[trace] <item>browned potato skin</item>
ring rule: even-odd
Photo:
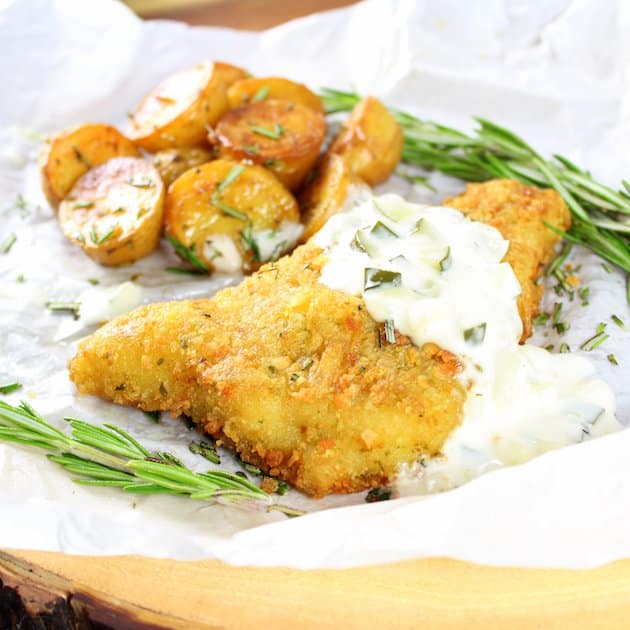
[[[356,179],[350,172],[344,160],[339,155],[331,154],[326,156],[317,169],[312,180],[298,196],[304,227],[304,231],[301,238],[301,242],[305,242],[324,226],[330,217],[339,211],[343,206],[346,200],[350,186]]]
[[[113,127],[103,124],[86,124],[73,128],[64,130],[48,138],[40,151],[39,160],[42,188],[47,200],[54,209],[58,208],[59,204],[68,194],[75,183],[89,168],[101,164],[114,157],[128,156],[139,157],[139,151],[132,142]]]
[[[321,145],[325,137],[326,127],[324,115],[304,105],[281,100],[267,99],[262,102],[246,105],[230,111],[219,121],[216,131],[220,145],[219,152],[222,157],[238,160],[246,159],[269,168],[288,189],[296,191],[318,158]],[[283,132],[279,139],[269,138],[252,130],[257,127],[273,131],[277,124],[281,125]]]
[[[295,103],[300,103],[323,114],[324,108],[322,100],[305,85],[280,77],[269,77],[265,78],[247,78],[234,83],[228,90],[228,99],[230,110],[252,102],[254,98],[261,94],[261,90],[267,92],[259,101],[270,99],[285,100]]]
[[[159,152],[152,157],[152,163],[160,175],[164,184],[166,189],[181,175],[188,170],[196,166],[212,161],[213,157],[213,153],[203,148],[185,147],[168,149]]]
[[[403,145],[403,132],[392,115],[382,103],[373,97],[366,97],[357,104],[346,121],[342,124],[342,128],[334,140],[328,152],[342,156],[351,172],[372,186],[382,183],[389,177],[401,158]]]
[[[194,252],[208,267],[210,271],[216,270],[212,256],[206,256],[204,250],[206,242],[216,235],[226,235],[233,241],[243,260],[243,272],[258,268],[262,262],[256,260],[253,251],[245,247],[240,236],[249,223],[254,230],[275,229],[284,221],[299,222],[299,210],[295,199],[269,170],[253,165],[241,165],[244,169],[238,177],[220,193],[222,203],[248,216],[248,222],[229,215],[212,203],[211,199],[218,187],[238,163],[231,160],[219,159],[192,169],[180,176],[168,189],[165,207],[165,232],[188,248],[194,246]]]
[[[521,285],[522,292],[518,299],[518,306],[523,324],[522,343],[532,334],[532,320],[537,315],[544,288],[536,283],[545,265],[553,259],[556,245],[562,239],[546,226],[545,221],[565,231],[569,228],[571,221],[570,211],[558,193],[551,189],[542,190],[533,186],[528,186],[512,180],[493,180],[480,184],[468,184],[465,192],[457,196],[444,199],[445,205],[458,209],[471,218],[495,227],[510,244],[505,259],[512,267]]]
[[[101,264],[111,266],[132,262],[149,254],[157,247],[162,229],[163,215],[164,187],[159,175],[152,165],[145,160],[134,158],[114,158],[103,164],[91,169],[79,179],[59,208],[59,219],[64,235],[71,241],[79,245],[88,256]],[[98,240],[106,235],[114,227],[114,232],[102,243]]]
[[[179,72],[166,78],[153,89],[143,100],[130,119],[128,135],[137,145],[150,152],[154,152],[173,147],[197,146],[206,144],[207,127],[213,125],[228,110],[227,89],[234,81],[247,76],[247,72],[235,66],[218,62],[206,62]]]

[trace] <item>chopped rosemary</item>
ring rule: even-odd
[[[203,271],[208,271],[208,267],[206,265],[195,253],[195,246],[194,242],[189,248],[184,245],[171,235],[165,234],[166,238],[168,241],[174,248],[176,252],[180,257],[189,262],[196,268]]]
[[[287,239],[277,243],[269,256],[268,261],[272,262],[277,261],[285,250],[287,246]]]
[[[259,153],[260,149],[258,145],[246,145],[242,148],[248,153],[254,155]]]
[[[177,274],[186,275],[207,275],[207,271],[202,270],[196,268],[190,269],[179,267],[167,267],[165,270],[168,272]]]
[[[613,314],[611,317],[612,321],[619,327],[625,330],[626,326],[623,320],[620,319],[617,315]]]
[[[0,394],[9,394],[19,390],[23,387],[21,383],[15,382],[0,386]]]
[[[600,322],[597,327],[596,330],[596,334],[598,334],[598,335],[604,332],[607,326],[607,324],[602,322]]]
[[[587,306],[589,303],[588,299],[590,291],[589,287],[584,287],[578,290],[578,295],[582,301],[582,306]]]
[[[71,313],[75,319],[79,319],[80,306],[80,302],[50,301],[46,303],[46,307],[51,311],[56,312],[64,312]]]
[[[232,167],[225,179],[221,181],[217,187],[215,192],[221,193],[240,176],[245,169],[244,165],[237,164]]]
[[[546,275],[550,276],[554,275],[557,270],[562,266],[570,254],[573,246],[573,244],[569,242],[565,242],[557,256],[555,257],[549,265],[546,271]]]
[[[445,254],[439,262],[439,267],[441,272],[447,271],[451,267],[452,263],[451,250],[450,245],[446,250]]]
[[[260,102],[266,98],[269,92],[269,87],[270,86],[266,85],[260,88],[253,97],[251,101],[252,103],[256,103]]]
[[[602,268],[608,273],[612,273],[613,269],[612,268],[609,264],[604,262],[605,263],[601,263]]]
[[[240,465],[250,474],[254,476],[263,476],[262,470],[258,467],[252,464],[243,461],[240,456],[237,456],[237,460]]]
[[[276,140],[280,138],[284,133],[284,128],[277,122],[272,130],[262,127],[252,127],[251,131],[259,135],[272,139]]]
[[[615,356],[614,354],[608,354],[607,356],[607,360],[612,364],[616,365],[617,366],[619,365],[618,361]]]
[[[243,246],[246,251],[252,251],[252,260],[255,262],[261,262],[261,256],[259,246],[253,235],[253,228],[250,223],[244,230],[240,232],[240,239]]]
[[[88,209],[93,207],[94,206],[94,202],[90,201],[83,201],[73,204],[73,209]]]
[[[365,268],[364,273],[364,289],[365,291],[377,288],[388,288],[401,286],[402,278],[401,274],[398,272],[373,268]]]
[[[222,211],[226,215],[238,219],[242,221],[248,221],[248,215],[228,205],[223,202],[221,196],[215,192],[211,197],[211,203],[216,207]]]
[[[16,282],[20,284],[24,283],[25,279],[25,277],[23,274],[19,274],[16,279]]]
[[[72,148],[75,155],[78,161],[83,163],[83,164],[89,168],[92,166],[90,162],[85,158],[80,150],[75,146],[72,147]]]
[[[604,343],[609,337],[603,330],[599,331],[593,336],[585,341],[579,348],[586,351],[591,351],[595,349]]]
[[[13,231],[0,245],[0,251],[4,254],[9,253],[11,249],[17,240],[17,236]]]
[[[552,319],[552,324],[554,327],[557,326],[560,320],[560,316],[562,308],[562,303],[556,302],[554,305],[554,307]]]
[[[386,319],[384,323],[385,337],[387,342],[391,344],[396,344],[396,337],[395,330],[394,321],[390,319]]]
[[[143,411],[144,415],[153,422],[157,424],[159,423],[161,415],[161,411]]]
[[[561,343],[559,347],[559,352],[562,353],[567,353],[571,352],[570,346],[566,343]]]
[[[100,284],[100,280],[95,278],[87,278],[87,281],[92,285],[96,285]]]
[[[388,489],[384,488],[375,488],[368,491],[364,500],[368,503],[384,501],[392,499],[392,491]]]
[[[145,176],[139,180],[135,180],[131,178],[127,180],[127,184],[134,187],[139,188],[148,188],[154,186],[153,181],[149,177]]]
[[[534,325],[542,325],[546,323],[549,319],[550,317],[549,313],[545,312],[540,312],[537,316],[532,319]]]
[[[189,449],[192,453],[200,455],[209,461],[215,464],[220,464],[220,458],[217,452],[216,445],[208,441],[202,440],[200,441],[191,441],[189,445]]]
[[[486,329],[487,325],[485,322],[478,325],[465,330],[464,331],[464,340],[471,343],[475,345],[479,345],[484,341],[485,337]]]
[[[112,237],[118,228],[118,222],[109,228],[109,230],[99,237],[96,231],[92,227],[89,233],[90,238],[92,242],[98,246],[103,244]]]

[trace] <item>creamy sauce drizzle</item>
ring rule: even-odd
[[[260,262],[266,262],[277,259],[295,246],[304,229],[302,224],[285,220],[277,229],[266,229],[253,231],[252,238],[258,249]],[[212,262],[216,271],[226,273],[235,273],[241,271],[243,260],[238,249],[230,236],[223,234],[209,235],[204,246],[204,257]]]
[[[455,209],[414,205],[393,194],[359,201],[331,219],[313,239],[325,252],[328,260],[321,273],[320,283],[349,294],[362,296],[370,314],[377,322],[390,322],[396,330],[410,338],[418,347],[430,341],[457,355],[464,366],[459,379],[469,389],[461,425],[448,437],[440,457],[424,458],[414,466],[401,468],[399,493],[433,492],[457,486],[493,468],[521,463],[543,452],[620,429],[615,414],[614,394],[604,382],[595,378],[593,367],[586,359],[568,354],[555,354],[531,345],[519,345],[522,328],[516,301],[521,289],[510,265],[502,261],[509,244],[495,228],[470,220]]]

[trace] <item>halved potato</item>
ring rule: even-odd
[[[291,194],[272,173],[262,167],[242,164],[231,160],[220,159],[187,171],[171,185],[166,196],[165,213],[165,229],[167,237],[181,256],[199,267],[214,271],[232,272],[254,270],[264,262],[278,257],[296,243],[302,230],[297,203]]]
[[[153,152],[172,147],[204,145],[207,134],[206,126],[212,126],[228,110],[227,89],[234,81],[248,76],[247,72],[235,66],[218,62],[204,62],[194,67],[181,71],[166,78],[153,89],[143,100],[130,118],[128,135],[138,146]]]
[[[79,177],[92,167],[101,164],[114,157],[127,156],[139,157],[139,151],[132,142],[113,127],[103,124],[87,124],[58,132],[46,140],[39,154],[39,164],[43,191],[51,206],[56,209],[61,201],[65,198]]]
[[[322,100],[305,85],[287,79],[278,77],[256,78],[251,77],[235,82],[228,90],[228,100],[230,109],[236,108],[246,104],[260,102],[266,99],[286,100],[295,103],[300,103],[323,114],[324,110]]]
[[[158,172],[151,164],[141,159],[123,157],[112,159],[101,165],[91,169],[78,180],[59,208],[59,219],[64,235],[73,242],[78,244],[88,256],[102,264],[111,266],[131,262],[147,255],[157,247],[162,229],[163,215],[164,187]]]
[[[357,104],[333,141],[329,151],[341,156],[351,171],[370,185],[375,185],[384,181],[390,176],[401,157],[403,144],[403,132],[393,116],[381,102],[372,97],[366,97]]]
[[[300,241],[304,242],[321,229],[330,217],[341,209],[346,200],[350,186],[355,178],[350,172],[343,159],[339,155],[332,154],[325,157],[315,171],[312,180],[299,195],[299,201],[304,229]]]
[[[220,144],[219,153],[223,157],[239,160],[247,159],[270,169],[291,190],[298,188],[318,158],[320,148],[325,136],[326,126],[324,115],[302,104],[295,104],[288,101],[268,99],[257,103],[246,105],[230,111],[220,120],[216,128],[216,133]]]
[[[159,173],[166,188],[182,174],[191,168],[204,163],[210,162],[213,158],[213,154],[206,149],[190,147],[183,147],[179,148],[167,149],[159,152],[153,156],[152,161],[153,165]]]

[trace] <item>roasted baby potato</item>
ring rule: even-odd
[[[350,172],[344,160],[339,155],[331,154],[324,159],[314,172],[313,179],[300,194],[299,201],[304,229],[300,242],[304,242],[321,229],[328,219],[342,208],[348,195],[349,186],[355,178]]]
[[[235,81],[248,75],[245,71],[229,64],[206,62],[167,77],[150,92],[131,116],[128,132],[129,137],[139,146],[148,151],[156,152],[165,148],[203,145],[206,140],[208,125],[212,126],[228,110],[227,95],[227,88]]]
[[[191,168],[210,161],[213,159],[212,153],[206,149],[189,147],[183,147],[181,148],[167,149],[159,152],[153,156],[152,161],[153,165],[159,173],[166,188],[182,174]]]
[[[249,103],[255,103],[268,99],[285,100],[295,103],[300,103],[319,112],[324,113],[323,103],[319,97],[304,85],[284,78],[276,77],[266,78],[248,78],[237,81],[228,90],[228,100],[230,109],[236,108]]]
[[[156,169],[143,159],[122,157],[114,158],[103,164],[93,168],[79,178],[69,194],[59,207],[59,219],[64,235],[73,242],[78,244],[88,256],[102,264],[112,266],[134,261],[147,255],[156,248],[161,234],[163,217],[164,186]]]
[[[319,156],[319,151],[325,135],[326,125],[323,114],[299,103],[295,104],[288,101],[268,99],[263,101],[246,105],[230,111],[220,120],[216,128],[216,132],[219,143],[219,152],[222,157],[239,160],[244,159],[263,165],[272,170],[281,182],[291,190],[297,189]]]
[[[401,158],[403,143],[403,132],[393,116],[381,102],[372,97],[366,97],[357,104],[346,121],[342,124],[342,128],[331,145],[329,152],[340,155],[346,163],[350,171],[372,186],[385,181],[391,174]]]
[[[138,157],[139,153],[133,143],[113,127],[102,124],[88,124],[65,130],[47,139],[39,154],[39,164],[43,191],[51,206],[56,209],[61,201],[65,198],[79,177],[92,167],[101,164],[114,157],[127,156]]]
[[[224,272],[249,271],[257,268],[261,263],[275,258],[295,244],[301,232],[297,202],[272,173],[262,167],[241,164],[231,160],[220,159],[189,170],[178,178],[168,189],[165,207],[165,232],[181,256],[198,267]]]

